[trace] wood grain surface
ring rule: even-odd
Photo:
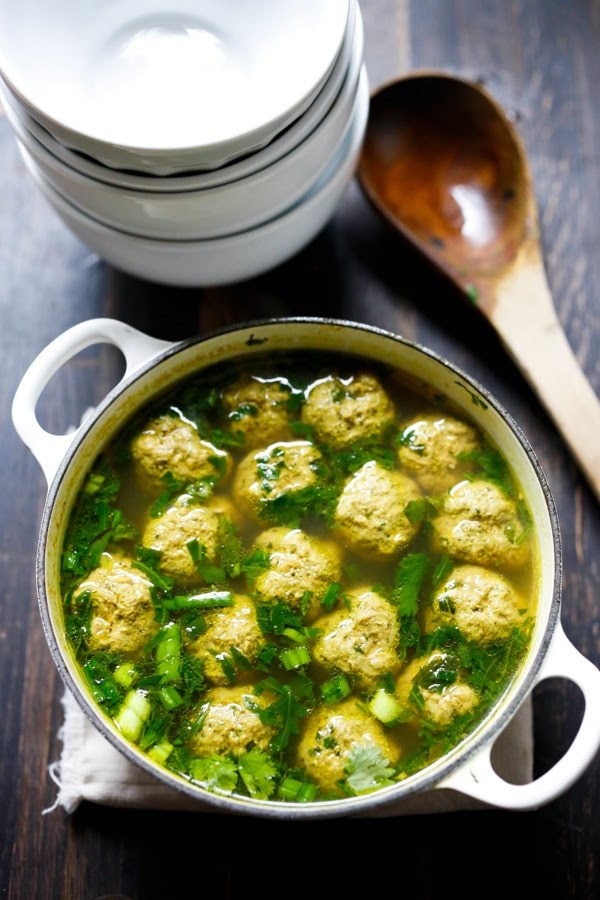
[[[547,897],[551,900],[600,897],[600,762],[598,758],[565,794],[535,812],[492,811],[368,820],[281,824],[228,817],[113,809],[85,802],[70,816],[59,809],[48,813],[57,793],[47,767],[59,757],[62,688],[43,635],[35,592],[35,552],[46,487],[41,471],[13,431],[9,409],[18,381],[31,360],[54,337],[76,322],[99,315],[117,317],[155,336],[175,341],[245,319],[284,314],[329,315],[385,327],[433,348],[486,385],[525,430],[547,474],[561,522],[564,563],[563,624],[568,637],[587,658],[600,665],[600,517],[598,505],[554,427],[487,322],[393,236],[368,206],[355,181],[350,185],[331,221],[311,244],[286,263],[250,281],[211,290],[174,289],[132,278],[109,267],[70,233],[47,204],[23,166],[9,123],[0,116],[0,306],[1,510],[0,693],[0,896],[16,900],[98,900],[113,897],[147,900],[210,896],[223,898],[355,896],[359,882],[370,892],[422,898]],[[537,197],[546,270],[557,312],[571,346],[596,393],[600,387],[600,4],[593,0],[362,0],[367,68],[372,88],[410,70],[434,68],[480,80],[512,116],[528,151]],[[81,354],[52,380],[40,402],[40,420],[50,430],[62,431],[100,400],[121,375],[120,355],[102,346]],[[570,742],[581,715],[581,699],[569,681],[544,682],[534,694],[535,770],[544,772]]]

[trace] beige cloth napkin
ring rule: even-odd
[[[63,696],[64,721],[60,733],[62,748],[60,759],[51,765],[49,772],[58,789],[54,804],[43,812],[50,813],[59,807],[72,814],[83,801],[115,807],[197,811],[202,813],[215,812],[217,808],[188,796],[160,782],[148,773],[131,763],[104,738],[83,713],[73,696],[67,691]],[[533,733],[531,701],[528,699],[498,739],[494,751],[494,763],[500,775],[512,783],[522,784],[533,780]],[[486,804],[447,789],[436,789],[400,799],[395,805],[369,813],[374,816],[393,816],[488,808]]]

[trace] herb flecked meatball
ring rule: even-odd
[[[201,727],[189,738],[188,747],[191,753],[201,756],[209,756],[213,754],[232,754],[236,757],[254,747],[266,750],[274,733],[273,727],[263,723],[255,707],[265,708],[269,701],[264,695],[256,696],[249,687],[239,686],[213,688],[207,696],[206,702],[198,712],[201,716]]]
[[[365,587],[346,592],[338,609],[317,619],[314,624],[321,631],[313,643],[313,657],[316,662],[331,670],[342,672],[351,678],[357,687],[368,691],[374,689],[379,679],[388,674],[397,674],[400,664],[397,652],[400,633],[397,611],[386,598],[371,589]]]
[[[225,685],[232,682],[231,673],[237,671],[236,660],[232,650],[242,655],[250,666],[255,664],[259,650],[265,645],[266,640],[258,624],[255,605],[251,598],[237,594],[233,596],[233,605],[212,610],[205,613],[206,631],[190,642],[189,649],[192,654],[202,661],[204,678],[214,685]]]
[[[472,453],[480,448],[480,440],[476,429],[470,425],[451,416],[436,412],[419,414],[403,425],[400,432],[401,444],[398,450],[398,457],[401,464],[419,483],[424,491],[433,494],[442,494],[464,477],[464,472],[469,470],[469,466],[460,463],[458,456],[462,453]]]
[[[148,520],[142,536],[143,546],[160,553],[159,567],[162,572],[178,581],[188,583],[205,582],[198,570],[197,561],[193,554],[192,545],[198,550],[199,560],[214,564],[219,548],[220,536],[222,532],[224,515],[218,500],[212,508],[210,501],[205,505],[198,505],[191,501],[188,495],[183,495],[160,516]],[[234,524],[227,520],[230,528]]]
[[[429,633],[439,626],[453,626],[459,629],[466,639],[483,645],[508,639],[514,627],[522,626],[528,605],[505,576],[480,566],[463,565],[455,568],[436,590],[431,603],[425,610],[425,627]]]
[[[74,601],[84,593],[89,592],[91,597],[92,613],[88,646],[90,650],[104,650],[131,655],[139,653],[160,627],[156,621],[151,592],[152,584],[143,573],[132,565],[132,561],[126,558],[104,553],[99,566],[90,572],[86,579],[79,584],[73,595]]]
[[[454,719],[471,711],[479,704],[479,697],[475,690],[455,675],[453,668],[454,664],[450,661],[447,653],[436,651],[428,656],[415,658],[406,666],[396,682],[396,690],[398,698],[405,708],[411,709],[415,715],[426,720],[438,728],[444,728],[451,724]],[[416,689],[420,700],[416,702],[410,692]]]
[[[230,429],[235,432],[241,432],[248,447],[262,447],[275,441],[290,440],[294,437],[290,424],[288,406],[293,390],[287,381],[280,379],[269,379],[250,376],[240,380],[223,390],[222,399]]]
[[[302,421],[313,429],[316,439],[335,448],[344,448],[361,441],[380,438],[388,426],[393,422],[395,414],[394,404],[377,378],[369,373],[361,373],[352,377],[342,378],[332,375],[317,381],[307,389],[305,402],[301,412]]]
[[[131,442],[130,448],[134,469],[142,487],[148,494],[156,494],[165,488],[165,476],[169,473],[179,482],[187,483],[207,478],[217,483],[227,476],[231,468],[231,458],[227,452],[219,449],[208,441],[201,439],[194,425],[176,414],[165,414],[149,421]]]
[[[233,490],[237,501],[244,511],[255,519],[259,519],[268,512],[269,503],[285,496],[292,497],[300,491],[317,483],[316,465],[321,458],[321,454],[310,441],[291,441],[289,442],[277,442],[261,450],[251,452],[241,460],[236,470],[233,483]]]
[[[357,554],[370,559],[374,558],[384,560],[405,549],[420,530],[419,520],[410,520],[406,513],[407,504],[422,499],[422,493],[415,481],[399,471],[385,468],[376,461],[368,461],[346,483],[339,497],[334,513],[333,526],[347,545]]]
[[[461,561],[486,566],[512,568],[520,567],[528,560],[530,553],[530,543],[526,527],[520,518],[515,502],[493,483],[480,479],[473,481],[463,481],[454,486],[444,498],[438,514],[432,521],[434,549]]]
[[[399,747],[380,723],[360,706],[354,698],[349,698],[338,704],[321,708],[308,715],[303,724],[301,736],[296,751],[296,763],[303,768],[324,793],[342,796],[347,795],[339,786],[347,777],[347,768],[354,752],[365,748],[376,749],[383,759],[393,764],[399,756]]]
[[[308,534],[297,528],[291,529],[285,526],[276,526],[261,533],[255,541],[255,547],[269,554],[269,565],[257,575],[253,585],[253,592],[260,601],[274,603],[281,600],[297,611],[304,612],[309,622],[321,611],[320,602],[330,586],[340,581],[342,560],[340,550],[335,542]]]

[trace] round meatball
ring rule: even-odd
[[[377,378],[370,373],[360,373],[352,377],[344,378],[331,375],[315,382],[307,389],[305,402],[301,412],[302,421],[311,427],[318,441],[336,448],[343,448],[364,440],[379,438],[395,418],[394,404]]]
[[[234,494],[241,507],[255,520],[266,514],[270,502],[285,495],[292,495],[314,484],[318,480],[315,465],[321,458],[321,454],[310,441],[292,441],[290,442],[277,442],[264,449],[251,452],[241,460],[236,471],[233,484]]]
[[[340,580],[342,560],[338,545],[332,541],[308,534],[300,529],[290,529],[285,526],[276,526],[261,533],[256,539],[255,547],[269,553],[269,564],[256,578],[253,587],[258,599],[265,602],[283,601],[294,609],[305,613],[307,621],[311,621],[320,612],[320,602],[329,587]]]
[[[386,469],[375,461],[368,461],[347,482],[340,495],[334,513],[333,526],[341,535],[346,544],[357,554],[366,558],[385,560],[405,549],[419,531],[420,523],[409,519],[405,511],[408,503],[422,499],[422,493],[416,482],[399,471]]]
[[[433,548],[438,552],[446,554],[460,561],[492,567],[515,568],[522,566],[530,556],[530,543],[524,526],[519,517],[516,503],[494,484],[484,480],[458,482],[444,498],[438,516],[432,520],[433,532]]]
[[[323,793],[346,796],[340,785],[347,776],[346,768],[351,758],[352,752],[362,748],[377,748],[383,757],[393,765],[399,757],[399,747],[376,719],[370,715],[351,697],[336,705],[321,708],[310,714],[303,723],[302,732],[296,751],[296,763],[303,768]]]
[[[458,628],[466,639],[484,645],[507,639],[513,628],[522,624],[527,604],[506,577],[483,567],[471,565],[463,565],[454,569],[436,590],[431,603],[425,610],[425,628],[429,632],[440,626],[453,626]]]
[[[159,567],[162,572],[178,581],[202,583],[204,580],[198,571],[195,559],[188,545],[193,541],[197,542],[203,562],[214,563],[218,556],[221,521],[224,517],[219,504],[195,505],[187,495],[183,495],[159,517],[149,519],[143,533],[142,540],[143,546],[154,550],[160,553]]]
[[[412,709],[414,713],[436,727],[444,728],[452,723],[454,719],[471,711],[479,704],[479,696],[471,686],[457,678],[450,683],[443,676],[448,666],[448,655],[439,650],[426,657],[415,658],[408,664],[396,682],[396,691],[398,698],[405,708]],[[418,687],[421,703],[416,705],[410,695],[415,686]]]
[[[442,494],[464,477],[463,473],[470,468],[461,464],[458,458],[459,454],[474,452],[481,446],[477,430],[467,423],[448,415],[437,413],[425,413],[414,417],[401,428],[401,444],[398,451],[398,458],[403,467],[417,480],[424,491],[433,494]]]
[[[207,629],[189,644],[189,649],[192,654],[202,661],[204,678],[212,684],[225,685],[231,681],[221,661],[225,655],[231,659],[231,651],[235,650],[246,658],[251,666],[255,663],[259,650],[267,642],[257,622],[255,605],[249,597],[242,595],[233,595],[233,605],[211,610],[205,614]]]
[[[313,657],[315,661],[329,669],[338,670],[349,676],[358,688],[369,691],[375,688],[378,680],[389,673],[396,674],[400,666],[397,650],[400,634],[397,610],[382,596],[369,588],[358,588],[346,593],[345,598],[347,602],[331,613],[324,615],[316,620],[315,627],[321,630],[313,645]]]
[[[201,439],[194,425],[176,414],[164,414],[148,422],[142,431],[137,434],[131,442],[130,449],[135,472],[143,489],[150,494],[155,494],[165,488],[165,476],[169,473],[179,482],[188,483],[204,478],[211,478],[217,483],[227,476],[231,468],[232,463],[230,455],[225,451],[219,449],[209,442]]]
[[[255,376],[248,376],[223,390],[222,398],[231,430],[243,434],[246,445],[250,447],[259,447],[277,441],[293,439],[288,410],[288,404],[293,390],[288,382],[281,379],[266,379]]]
[[[151,593],[152,583],[141,571],[133,566],[131,560],[104,553],[101,559],[101,565],[92,571],[85,580],[80,583],[73,595],[74,599],[86,592],[91,594],[92,614],[88,645],[90,650],[104,650],[136,656],[160,628],[155,616]]]
[[[207,697],[201,728],[193,734],[188,743],[188,748],[193,755],[208,756],[215,754],[231,754],[236,757],[255,747],[266,750],[275,732],[274,728],[263,723],[255,707],[265,708],[270,701],[264,695],[256,696],[249,687],[240,686],[215,687]]]

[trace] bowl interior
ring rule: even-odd
[[[133,0],[123,4],[96,4],[89,0],[73,6],[65,1],[51,6],[35,0],[27,0],[17,14],[9,2],[0,3],[0,30],[3,35],[0,71],[27,108],[64,142],[112,164],[121,160],[144,170],[150,157],[157,163],[164,154],[188,158],[190,149],[198,167],[213,167],[266,143],[301,114],[314,99],[330,73],[342,45],[348,18],[349,0],[333,0],[325,5],[315,0],[261,0],[253,5],[251,15],[243,0],[223,4],[213,0],[179,3],[176,11],[167,11],[162,3]]]

